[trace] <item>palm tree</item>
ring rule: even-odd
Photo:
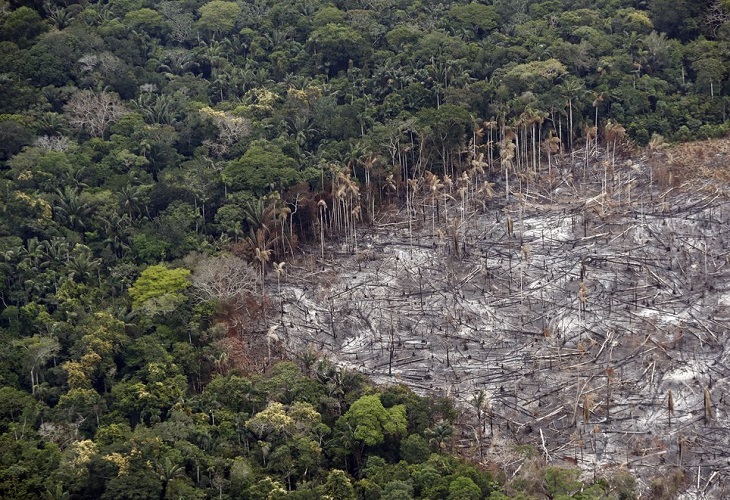
[[[71,257],[67,265],[70,271],[70,277],[73,279],[78,278],[82,281],[90,277],[93,272],[99,270],[102,261],[98,258],[93,258],[93,254],[90,248],[84,245],[76,244],[71,255]]]
[[[509,194],[510,190],[509,185],[509,172],[513,167],[513,161],[515,157],[515,152],[517,148],[516,144],[513,142],[514,134],[510,129],[504,134],[500,149],[500,157],[502,166],[504,170],[505,180],[505,196],[507,201],[509,201]]]
[[[197,56],[202,60],[206,62],[210,65],[212,75],[214,76],[220,68],[228,62],[227,55],[229,51],[231,43],[228,39],[224,38],[223,40],[211,40],[210,42],[200,41]]]
[[[157,67],[157,71],[164,74],[168,79],[174,79],[175,77],[187,74],[191,74],[198,69],[198,65],[192,52],[186,49],[180,48],[176,48],[166,52],[162,59],[162,63]]]
[[[284,206],[279,209],[277,214],[278,218],[278,223],[280,224],[281,234],[281,238],[282,258],[286,257],[286,237],[285,230],[287,217],[291,217],[290,216],[292,212],[290,208],[286,206]],[[291,249],[291,240],[290,243],[290,249],[293,257],[293,249]],[[291,221],[290,224],[291,227]]]
[[[333,173],[332,193],[333,201],[333,215],[334,229],[338,231],[344,232],[345,242],[353,252],[357,246],[357,238],[356,225],[361,216],[360,197],[360,190],[356,180],[352,178],[349,172],[344,172],[338,168],[334,168]]]
[[[492,119],[484,122],[484,128],[489,132],[489,136],[487,144],[488,156],[488,162],[490,171],[494,164],[494,147],[496,138],[495,136],[495,132],[498,128],[499,124],[496,119]]]
[[[654,133],[651,138],[648,144],[649,160],[650,186],[653,186],[654,180],[654,172],[657,153],[666,148],[667,146],[662,135]],[[650,196],[653,200],[653,190],[650,190]],[[630,195],[629,197],[629,204],[630,202]]]
[[[56,189],[56,209],[62,219],[68,224],[71,229],[81,228],[82,229],[86,227],[86,219],[96,208],[93,203],[85,202],[80,195],[80,189],[66,185],[63,190]]]
[[[120,215],[116,212],[112,212],[105,216],[100,217],[97,219],[101,224],[105,238],[103,243],[111,250],[114,255],[121,258],[125,250],[129,249],[128,240],[128,230],[131,220],[127,214]]]
[[[594,125],[596,133],[595,134],[595,146],[597,151],[598,145],[598,116],[599,108],[601,104],[604,100],[604,93],[602,92],[600,93],[594,93],[594,99],[592,104],[595,110],[595,116]]]
[[[88,184],[84,180],[84,175],[86,171],[86,167],[82,165],[72,165],[69,169],[62,174],[63,178],[63,184],[72,186],[79,191],[84,188],[88,188]]]
[[[609,120],[604,127],[604,139],[607,145],[611,145],[611,166],[612,178],[615,171],[615,164],[616,148],[617,142],[623,140],[626,134],[626,129],[617,122],[613,120]],[[604,169],[604,186],[607,186],[607,169]]]
[[[61,114],[53,112],[46,112],[37,120],[38,133],[51,136],[60,136],[68,134],[70,130],[67,122],[64,116]]]
[[[267,365],[270,366],[271,364],[271,342],[277,342],[280,340],[278,336],[275,331],[279,325],[273,325],[269,327],[269,328],[266,334],[267,346]]]
[[[44,500],[67,500],[70,498],[70,494],[68,491],[64,491],[63,484],[59,482],[55,484],[55,489],[51,490],[51,489],[47,487],[44,496]]]
[[[285,274],[285,269],[286,262],[282,262],[278,263],[274,262],[273,265],[274,270],[277,276],[277,293],[280,294],[280,284],[281,276]]]
[[[435,228],[435,223],[437,216],[440,221],[439,209],[439,204],[440,190],[443,189],[444,185],[437,176],[428,171],[424,175],[424,180],[428,188],[432,203],[432,232],[435,236],[436,231]]]
[[[363,167],[365,175],[365,201],[367,208],[368,218],[371,224],[375,217],[375,201],[374,192],[371,180],[372,169],[380,162],[380,158],[376,153],[371,153],[366,156],[359,159],[359,162]]]
[[[67,261],[69,257],[70,248],[70,244],[65,237],[58,237],[54,236],[51,240],[44,240],[41,244],[44,252],[49,259],[49,260],[54,261],[59,263]]]
[[[308,149],[307,146],[317,134],[318,130],[314,125],[312,117],[307,114],[297,113],[287,119],[287,125],[290,133],[290,137],[295,141],[299,153],[304,150]]]
[[[275,225],[272,223],[276,218],[276,208],[274,204],[266,204],[262,197],[254,202],[247,202],[243,207],[244,217],[252,232],[265,227],[268,232]]]
[[[475,392],[469,402],[474,408],[477,414],[478,428],[478,436],[480,448],[480,455],[482,452],[482,445],[484,433],[486,429],[486,425],[485,416],[491,413],[489,407],[489,398],[484,390],[480,390]]]
[[[118,198],[130,220],[134,220],[134,214],[141,214],[141,190],[140,186],[128,184],[121,188],[118,194]]]
[[[272,249],[276,248],[279,235],[275,230],[277,217],[275,202],[265,204],[263,199],[259,199],[255,202],[247,202],[243,208],[244,216],[249,226],[249,236],[244,240],[243,245],[244,252],[249,261],[257,261],[260,267],[260,277],[262,297],[264,293],[264,281],[266,266],[272,255]]]
[[[556,154],[560,151],[561,142],[559,137],[554,136],[551,129],[548,134],[548,138],[543,141],[542,145],[543,149],[547,152],[548,158],[548,173],[550,178],[552,178],[552,156]]]
[[[298,353],[297,357],[304,367],[304,371],[305,375],[310,376],[312,375],[312,367],[320,360],[319,354],[310,347]]]
[[[39,273],[50,266],[43,244],[35,237],[28,240],[25,244],[6,251],[3,257],[5,261],[14,266],[16,273],[11,273],[10,278],[11,282],[17,287],[22,294],[19,301],[23,304],[29,303],[33,291],[42,291],[42,286],[38,278]]]
[[[412,227],[414,207],[414,199],[419,187],[418,179],[407,179],[406,188],[407,186],[406,198],[406,202],[408,215],[410,247],[412,252],[413,240],[413,234]]]
[[[64,8],[56,6],[50,3],[44,3],[44,9],[48,18],[57,30],[62,30],[67,27],[68,27],[78,11],[79,10],[73,10],[69,8]]]
[[[533,127],[537,127],[537,134],[533,128],[532,144],[533,158],[533,165],[536,157],[537,161],[537,167],[535,172],[539,172],[541,169],[541,161],[540,146],[542,142],[542,128],[545,121],[549,116],[546,111],[537,110],[533,110]]]
[[[327,205],[326,200],[320,199],[317,205],[319,210],[320,235],[321,253],[321,258],[324,259],[324,239],[325,217],[325,213],[327,209]]]
[[[453,434],[453,428],[447,421],[442,421],[431,428],[426,430],[426,435],[429,439],[429,443],[436,446],[441,450],[445,449],[447,445],[450,441]]]
[[[270,259],[271,254],[271,250],[255,246],[255,254],[256,260],[260,263],[261,283],[262,293],[263,295],[264,279],[266,271],[266,266]]]
[[[572,153],[573,145],[573,132],[574,128],[573,111],[575,101],[582,93],[584,86],[582,81],[576,78],[567,80],[561,85],[561,92],[563,96],[567,101],[569,113],[568,120],[569,135],[568,138],[568,145]]]
[[[177,121],[174,107],[175,103],[174,99],[168,94],[154,95],[148,93],[140,94],[138,99],[134,102],[145,118],[146,122],[152,124],[172,125]]]
[[[164,457],[161,462],[156,464],[155,470],[159,478],[163,484],[162,491],[159,498],[163,499],[167,497],[166,496],[168,485],[171,480],[185,475],[185,467],[172,461],[169,457]]]

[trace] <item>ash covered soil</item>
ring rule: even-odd
[[[730,494],[729,363],[727,332],[730,321],[730,190],[719,174],[729,156],[720,151],[700,167],[678,167],[677,154],[666,152],[656,157],[614,162],[606,156],[585,165],[565,157],[537,182],[512,179],[508,197],[504,181],[485,174],[476,175],[461,192],[443,187],[437,197],[423,188],[404,205],[386,207],[370,225],[360,225],[357,235],[330,237],[321,259],[318,245],[307,250],[310,256],[288,266],[288,275],[270,295],[280,302],[276,336],[292,351],[311,348],[382,383],[405,383],[421,394],[453,395],[471,415],[470,424],[462,427],[460,445],[514,472],[520,464],[519,445],[529,444],[551,464],[577,463],[587,474],[601,475],[612,469],[628,469],[644,483],[680,468],[692,486],[686,495],[720,497]],[[474,395],[483,390],[483,404],[474,405]],[[488,177],[495,185],[479,190]]]

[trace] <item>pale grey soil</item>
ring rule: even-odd
[[[685,471],[694,496],[723,497],[730,493],[729,357],[726,337],[730,318],[730,212],[726,188],[707,182],[671,187],[649,184],[649,168],[645,163],[617,166],[606,196],[602,196],[603,171],[590,166],[584,186],[575,188],[571,179],[583,175],[581,168],[560,171],[550,193],[518,195],[514,185],[507,204],[503,183],[493,186],[497,194],[491,201],[475,191],[465,202],[452,194],[445,222],[442,197],[437,221],[432,198],[416,195],[410,225],[406,210],[389,209],[373,225],[360,227],[355,250],[353,238],[329,239],[323,260],[310,257],[291,264],[280,294],[270,287],[273,302],[283,302],[277,335],[291,351],[309,346],[383,383],[404,382],[420,393],[451,394],[474,414],[472,432],[467,426],[460,444],[478,449],[480,435],[485,457],[514,470],[520,465],[519,444],[531,444],[551,463],[575,462],[590,475],[624,467],[643,480],[643,487],[677,465]],[[478,390],[488,397],[481,426],[470,403]],[[674,411],[668,411],[670,390]],[[507,234],[509,216],[512,234]]]

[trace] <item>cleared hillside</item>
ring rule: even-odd
[[[357,245],[325,246],[324,259],[311,257],[291,267],[281,286],[279,322],[275,335],[290,351],[313,348],[384,383],[403,382],[420,391],[454,395],[473,411],[475,426],[463,431],[461,446],[514,469],[522,463],[516,445],[531,444],[549,461],[573,461],[589,473],[601,475],[611,468],[627,468],[646,482],[675,469],[684,471],[688,483],[717,495],[729,488],[730,471],[725,452],[730,435],[726,395],[729,373],[726,334],[730,318],[730,274],[728,240],[727,142],[717,141],[655,151],[650,156],[630,161],[590,157],[587,168],[580,153],[557,162],[550,190],[524,186],[505,197],[505,185],[489,186],[495,193],[484,193],[480,173],[462,181],[466,192],[444,187],[438,197],[423,189],[413,199],[410,223],[407,210],[387,209],[374,225],[359,233]],[[481,408],[474,398],[481,390],[485,396]]]

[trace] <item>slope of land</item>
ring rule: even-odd
[[[310,346],[384,383],[403,381],[420,392],[450,394],[474,410],[475,427],[463,433],[463,446],[483,453],[484,458],[515,468],[520,464],[515,445],[532,444],[551,462],[568,460],[592,474],[624,466],[648,484],[652,478],[680,469],[696,492],[723,496],[730,488],[726,448],[730,437],[727,394],[730,373],[725,335],[730,317],[730,274],[727,221],[729,217],[727,176],[727,142],[716,141],[665,150],[631,162],[602,158],[566,157],[552,167],[551,189],[541,191],[522,185],[525,195],[505,194],[505,184],[480,192],[481,173],[462,181],[467,191],[414,196],[410,223],[406,210],[386,210],[377,222],[359,235],[356,250],[352,244],[325,247],[325,257],[290,267],[288,277],[281,285],[281,312],[276,336],[292,351]],[[481,390],[486,397],[481,405],[473,402]]]

